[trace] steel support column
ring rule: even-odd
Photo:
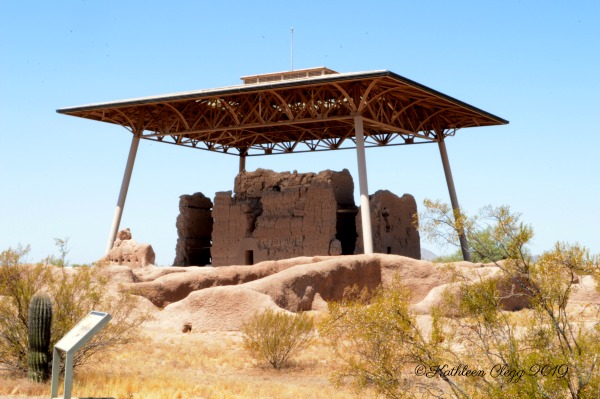
[[[445,175],[455,219],[460,215],[460,209],[457,197],[450,166],[444,139],[442,135],[438,143],[441,157]],[[462,226],[459,226],[459,239],[464,261],[471,261],[470,255],[466,238]]]
[[[140,139],[139,136],[134,134],[132,140],[125,170],[119,195],[117,205],[115,211],[112,225],[109,236],[106,252],[107,254],[111,250],[116,238],[120,223],[126,198],[130,181]]]
[[[354,116],[355,127],[355,131],[357,158],[358,163],[359,183],[362,231],[364,254],[373,254],[373,246],[371,220],[368,190],[368,184],[366,168],[366,162],[364,142],[363,124],[363,120],[362,116]]]
[[[246,155],[240,155],[239,158],[239,173],[245,172],[246,170]]]

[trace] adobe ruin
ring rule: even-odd
[[[214,205],[201,193],[180,197],[180,214],[177,219],[178,240],[174,265],[182,266],[211,264],[215,266],[232,265],[248,265],[267,260],[276,260],[301,256],[330,255],[348,255],[362,252],[362,246],[359,209],[354,202],[354,182],[348,170],[337,172],[328,170],[317,173],[278,172],[262,169],[251,172],[242,172],[236,176],[233,193],[229,191],[215,193]],[[416,210],[416,203],[413,197],[407,194],[400,198],[388,191],[379,191],[370,197],[374,248],[376,252],[396,254],[420,259],[420,241],[418,232],[411,222]]]
[[[192,195],[181,195],[179,206],[180,213],[177,218],[176,225],[178,236],[176,247],[176,256],[174,261],[174,265],[185,266],[210,264],[211,260],[211,255],[210,251],[213,226],[212,209],[213,205],[212,201],[201,193],[196,193]]]
[[[416,201],[412,195],[404,194],[401,198],[387,190],[380,190],[369,196],[373,242],[373,250],[377,253],[402,255],[416,259],[421,259],[420,242],[419,232],[414,225],[413,220],[417,212]],[[359,209],[356,219],[357,237],[355,254],[363,253],[362,229]]]
[[[353,220],[357,211],[353,198],[353,181],[348,171],[336,172],[328,170],[318,173],[274,172],[269,170],[259,169],[254,172],[245,172],[238,175],[235,180],[233,198],[230,192],[221,192],[216,194],[213,212],[214,223],[212,255],[213,265],[251,264],[265,260],[275,260],[299,256],[329,255],[332,242],[337,239],[342,242],[342,254],[354,254],[355,229],[349,233],[338,230],[338,220],[350,216]]]

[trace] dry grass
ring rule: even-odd
[[[111,353],[78,371],[73,382],[73,397],[111,397],[117,399],[208,398],[212,399],[239,398],[311,398],[344,399],[357,398],[352,392],[332,387],[328,379],[331,372],[337,366],[336,361],[329,349],[318,342],[300,354],[289,366],[277,371],[265,361],[258,361],[250,357],[243,348],[241,335],[234,333],[193,333],[172,335],[159,332],[152,332],[137,343],[129,345],[118,352]],[[24,379],[17,379],[0,375],[0,395],[42,396],[48,397],[50,389],[49,384],[33,384]]]

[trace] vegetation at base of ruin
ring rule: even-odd
[[[34,264],[22,263],[29,251],[29,247],[19,247],[15,249],[9,248],[0,253],[0,329],[0,368],[19,374],[27,373],[28,336],[29,326],[28,311],[30,302],[35,293],[44,292],[50,296],[54,307],[50,342],[51,348],[78,322],[92,310],[106,311],[112,315],[112,321],[87,344],[74,355],[74,369],[98,355],[137,338],[137,327],[149,316],[145,313],[137,310],[137,298],[124,294],[114,295],[105,288],[110,281],[110,277],[101,264],[90,267],[82,267],[75,270],[42,263]],[[66,261],[61,257],[62,266]]]
[[[99,353],[94,362],[79,367],[74,382],[74,395],[123,398],[205,397],[218,398],[282,398],[303,397],[336,399],[356,397],[350,392],[358,390],[360,397],[423,398],[596,398],[600,389],[600,368],[598,356],[600,349],[600,305],[569,301],[581,286],[600,281],[599,258],[578,245],[560,243],[534,260],[525,249],[534,232],[506,207],[486,208],[485,217],[469,218],[460,214],[459,220],[468,238],[481,229],[486,229],[504,253],[493,262],[497,268],[460,265],[439,266],[454,276],[449,288],[428,315],[411,314],[410,295],[398,275],[384,288],[347,295],[347,301],[330,305],[330,313],[311,345],[297,355],[285,370],[275,369],[265,362],[258,362],[246,352],[242,334],[219,333],[205,334],[156,335],[126,344],[118,351]],[[0,394],[47,395],[49,384],[36,384],[0,373]],[[25,248],[0,253],[0,266],[17,265],[26,254]],[[53,271],[50,275],[59,277],[69,269],[38,265]],[[503,310],[509,301],[517,301],[516,311]],[[332,372],[336,388],[330,387],[325,376]],[[442,214],[448,221],[454,214]],[[421,223],[424,232],[428,225]]]
[[[290,314],[267,309],[254,315],[242,326],[243,340],[245,348],[255,357],[267,360],[275,369],[280,369],[287,363],[289,359],[305,349],[311,342],[313,338],[314,323],[311,317],[306,313]]]
[[[481,279],[474,283],[463,273],[455,270],[456,291],[448,292],[436,311],[436,323],[443,325],[447,337],[452,337],[439,345],[456,362],[469,365],[475,358],[479,369],[492,370],[497,364],[496,372],[503,366],[506,375],[490,375],[465,386],[468,397],[509,398],[513,397],[550,398],[597,398],[600,387],[600,375],[598,354],[600,350],[600,306],[593,304],[578,306],[567,302],[583,277],[591,275],[597,280],[599,276],[597,268],[599,258],[589,256],[586,250],[576,245],[557,243],[553,250],[545,252],[536,262],[508,259],[500,264],[505,277]],[[508,299],[506,292],[500,292],[499,284],[508,281],[526,308],[518,312],[501,311],[502,302]],[[464,349],[459,351],[455,348],[459,341]]]
[[[349,389],[332,387],[328,379],[331,369],[338,368],[338,361],[327,347],[318,339],[292,360],[288,367],[278,370],[263,362],[257,362],[244,348],[241,334],[224,332],[214,333],[202,333],[194,332],[174,335],[155,330],[146,330],[140,340],[123,346],[117,351],[106,352],[77,370],[73,379],[73,397],[85,397],[125,399],[187,399],[196,398],[229,399],[253,398],[290,399],[304,398],[319,399],[357,399]],[[50,390],[49,384],[35,384],[26,379],[9,378],[0,372],[0,395],[39,396],[47,397]],[[368,394],[360,397],[366,399],[375,398]],[[63,394],[61,385],[59,395]]]
[[[414,365],[423,364],[434,364],[443,360],[437,349],[438,336],[433,333],[431,338],[423,334],[416,321],[416,317],[409,312],[410,291],[402,286],[400,277],[396,276],[390,286],[384,290],[380,287],[373,293],[364,292],[359,298],[330,304],[328,317],[321,326],[320,332],[344,365],[332,374],[332,383],[338,387],[350,385],[358,396],[371,389],[378,394],[388,398],[404,398],[417,397],[434,389],[427,379],[414,378]]]
[[[454,276],[450,288],[444,292],[438,305],[431,310],[431,322],[428,329],[421,327],[409,306],[410,294],[398,278],[385,290],[378,290],[370,301],[344,302],[330,306],[330,314],[321,331],[345,366],[334,374],[333,381],[339,386],[349,384],[358,391],[370,388],[389,398],[442,397],[469,398],[597,398],[600,391],[600,323],[600,306],[593,304],[578,305],[567,302],[584,278],[593,278],[596,285],[600,279],[599,259],[580,246],[560,243],[533,261],[526,248],[533,235],[532,228],[519,221],[519,215],[511,213],[509,207],[485,208],[476,218],[456,213],[448,205],[426,200],[425,211],[420,217],[420,230],[430,238],[455,243],[459,232],[464,232],[471,253],[495,264],[500,273],[485,276],[477,273],[477,268],[464,269],[449,265],[445,268]],[[519,312],[503,310],[511,300],[516,309],[524,309]]]

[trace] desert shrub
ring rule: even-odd
[[[425,395],[429,392],[441,393],[441,390],[430,384],[431,380],[424,378],[414,378],[415,366],[432,367],[442,361],[436,346],[440,339],[439,330],[434,328],[429,336],[424,334],[416,322],[416,317],[409,312],[410,292],[403,286],[399,277],[395,276],[392,283],[384,291],[381,287],[372,293],[368,304],[363,298],[329,304],[329,315],[320,327],[320,332],[327,343],[331,346],[338,358],[342,360],[343,365],[332,374],[332,381],[336,386],[351,385],[357,393],[370,389],[387,398],[414,398],[417,392]],[[457,397],[461,389],[450,385],[450,389]]]
[[[482,208],[478,215],[472,216],[456,212],[447,204],[426,199],[424,203],[424,211],[420,212],[418,218],[418,230],[430,240],[439,244],[449,244],[459,249],[447,256],[438,257],[435,262],[454,262],[463,260],[458,238],[460,233],[464,233],[472,262],[491,263],[506,259],[517,259],[530,257],[526,245],[534,235],[531,227],[519,222],[520,215],[511,212],[508,206],[493,207],[489,206]]]
[[[314,325],[312,320],[307,313],[289,314],[282,312],[276,312],[270,309],[260,313],[257,313],[242,326],[244,347],[253,355],[257,357],[266,359],[274,368],[279,369],[284,366],[288,359],[297,354],[309,345],[313,337],[313,329]]]
[[[462,252],[459,248],[459,250],[455,250],[455,251],[448,255],[440,255],[433,259],[433,262],[438,263],[447,263],[458,262],[463,261],[463,257]]]
[[[600,307],[590,304],[579,306],[569,304],[568,300],[581,276],[578,271],[593,271],[599,259],[588,256],[587,251],[578,246],[559,243],[554,249],[546,252],[535,262],[510,260],[499,263],[503,274],[512,278],[519,284],[520,293],[528,303],[530,309],[519,312],[502,311],[502,304],[507,294],[498,289],[497,278],[482,279],[473,283],[470,277],[457,270],[455,274],[459,286],[458,295],[447,295],[438,307],[438,313],[447,317],[436,316],[452,338],[441,345],[445,351],[464,364],[475,363],[488,372],[495,368],[497,372],[502,366],[507,375],[488,375],[465,386],[465,390],[472,397],[501,398],[523,397],[566,398],[581,398],[596,397],[600,384],[599,367],[597,354],[600,350],[600,330],[598,326]],[[463,347],[461,351],[456,350],[457,342]]]
[[[110,281],[110,276],[102,265],[73,269],[44,264],[22,264],[21,260],[27,251],[20,248],[15,250],[10,248],[0,253],[0,319],[0,367],[14,372],[23,373],[27,371],[28,332],[29,328],[28,307],[33,295],[40,291],[45,291],[51,297],[54,309],[51,336],[51,348],[57,342],[78,322],[92,310],[106,311],[112,315],[112,321],[106,326],[85,346],[76,353],[74,359],[75,369],[89,361],[91,357],[136,339],[137,335],[136,328],[149,317],[147,313],[137,310],[137,300],[131,295],[113,293],[106,288]]]
[[[24,265],[20,263],[21,259],[27,255],[29,248],[19,248],[15,249],[9,248],[0,253],[0,314],[0,367],[23,371],[27,371],[28,335],[28,314],[30,302],[35,293],[43,289],[49,281],[53,279],[51,269],[40,264],[36,265]]]
[[[431,309],[429,331],[426,335],[409,308],[410,295],[398,280],[384,290],[380,289],[370,302],[346,302],[330,306],[331,314],[322,331],[345,365],[332,376],[337,384],[351,384],[358,390],[371,389],[388,398],[437,397],[509,399],[518,397],[558,399],[567,398],[596,398],[600,389],[599,357],[600,347],[600,306],[591,303],[578,305],[568,301],[584,277],[600,281],[599,258],[578,245],[560,243],[534,260],[525,248],[534,234],[532,228],[522,223],[507,207],[487,208],[477,217],[471,218],[461,214],[457,219],[461,225],[454,224],[455,216],[450,206],[430,202],[426,207],[427,217],[421,218],[420,228],[450,242],[456,239],[461,228],[470,239],[470,249],[496,264],[499,274],[477,276],[476,269],[451,266],[443,268],[453,276],[452,289],[445,292],[437,306]],[[516,296],[527,306],[518,312],[504,310],[506,301]]]
[[[443,237],[449,242],[455,240],[459,226],[464,228],[470,252],[484,260],[493,262],[501,271],[500,280],[514,284],[513,290],[530,309],[518,313],[502,311],[502,306],[508,298],[495,279],[481,279],[473,283],[472,278],[455,268],[453,271],[460,295],[446,295],[434,315],[455,315],[455,317],[437,317],[438,323],[444,326],[452,338],[440,345],[448,354],[464,364],[476,362],[479,366],[488,371],[488,375],[464,385],[469,397],[508,398],[514,397],[575,398],[595,397],[600,387],[597,353],[600,349],[600,330],[598,326],[599,307],[591,304],[581,307],[569,306],[569,298],[584,274],[590,274],[597,278],[599,259],[578,245],[557,243],[553,249],[543,253],[536,261],[530,256],[527,246],[533,236],[533,229],[520,221],[520,215],[511,212],[508,207],[486,207],[475,217],[459,216],[460,226],[444,223],[446,230],[436,228],[453,216],[446,205],[426,200],[423,230],[430,238]],[[492,375],[493,367],[503,367],[504,374]],[[461,352],[456,350],[458,343],[462,348]]]
[[[502,248],[502,244],[496,241],[492,237],[492,232],[489,226],[475,230],[471,230],[468,235],[466,235],[472,262],[477,263],[490,263],[504,259],[506,255]],[[440,263],[458,262],[463,260],[462,249],[457,249],[449,255],[436,257],[433,262]]]

